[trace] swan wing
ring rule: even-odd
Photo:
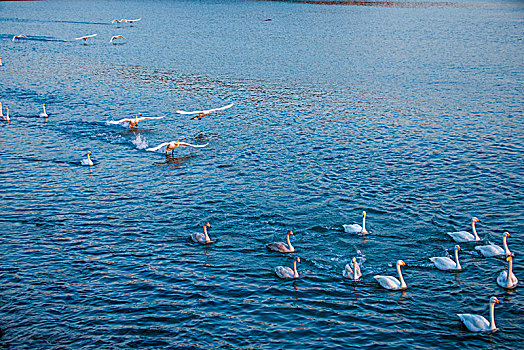
[[[490,324],[484,317],[480,315],[470,314],[457,314],[457,315],[465,326],[471,331],[474,332],[490,331]]]
[[[113,121],[109,121],[106,123],[111,124],[118,124],[130,122],[135,120],[134,119],[130,119],[126,118],[124,119]]]
[[[354,267],[355,269],[354,275],[354,279],[356,280],[360,279],[360,278],[362,275],[360,267],[357,263]]]
[[[208,143],[201,145],[196,145],[183,142],[181,142],[180,141],[179,146],[190,147],[200,148],[205,147],[209,144]]]
[[[139,123],[141,121],[149,120],[160,119],[164,118],[164,116],[163,116],[159,117],[144,117],[138,118]]]
[[[279,278],[294,278],[294,273],[292,269],[288,267],[282,266],[278,266],[275,268],[275,272]]]
[[[199,233],[193,233],[191,236],[191,237],[193,241],[198,243],[202,243],[206,241],[205,236],[203,233],[197,232]]]
[[[475,241],[475,239],[474,235],[466,231],[459,231],[455,232],[447,232],[448,235],[454,240],[459,243],[473,241]]]
[[[354,274],[352,269],[350,265],[351,264],[346,264],[345,269],[343,272],[343,277],[351,279],[354,279]]]
[[[230,104],[222,107],[211,109],[206,110],[192,111],[176,110],[176,113],[187,115],[188,114],[202,114],[200,113],[207,114],[215,111],[222,110],[232,107],[234,104],[232,103]]]
[[[345,232],[348,233],[358,233],[362,232],[362,226],[358,224],[344,224],[343,227]]]
[[[136,19],[126,20],[126,21],[131,23],[136,22],[141,20],[141,18]]]
[[[396,290],[401,289],[401,285],[400,281],[396,278],[392,276],[386,276],[376,275],[374,277],[381,286],[387,289],[394,290]]]
[[[488,257],[493,257],[498,256],[506,254],[505,253],[504,249],[496,245],[485,245],[483,246],[477,246],[476,245],[475,250],[479,251],[483,256]]]
[[[292,252],[287,245],[283,242],[274,242],[266,245],[267,249],[274,251],[281,252]]]
[[[451,258],[447,257],[432,257],[430,259],[438,269],[443,270],[456,270],[457,268],[456,264]]]
[[[155,147],[145,149],[147,150],[145,151],[156,151],[163,147],[164,147],[170,144],[170,142],[165,142]]]
[[[98,35],[96,34],[93,34],[89,35],[81,37],[75,38],[75,40],[87,39],[88,38],[93,37]]]

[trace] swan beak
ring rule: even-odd
[[[363,215],[365,218],[366,214],[366,211],[363,211]]]
[[[498,304],[500,304],[499,300],[495,297],[494,297],[493,301]]]
[[[297,257],[297,262],[299,262],[300,264],[301,260],[300,257]]]
[[[403,260],[402,262],[401,260],[400,265],[405,266],[406,266],[406,264]]]
[[[461,250],[460,246],[458,244],[456,247],[457,250]]]
[[[510,233],[509,232],[505,232],[505,236],[507,237],[511,237]]]
[[[474,217],[473,220],[475,222],[480,222],[480,220],[478,218]]]

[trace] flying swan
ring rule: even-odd
[[[455,254],[455,261],[448,257],[431,257],[430,259],[438,269],[443,270],[461,270],[461,267],[458,256],[458,251],[461,249],[459,245],[456,245],[454,250]]]
[[[512,269],[512,265],[513,257],[510,255],[505,258],[508,262],[509,266],[507,271],[505,270],[501,272],[497,279],[497,284],[503,288],[509,289],[513,289],[517,287],[518,283],[518,279],[516,277],[513,273]]]
[[[472,223],[472,228],[473,234],[470,233],[466,231],[448,232],[447,234],[454,240],[458,243],[468,242],[475,241],[479,241],[481,240],[476,232],[475,223],[481,221],[477,218],[473,216]]]
[[[352,260],[353,266],[353,270],[350,265],[351,264],[346,264],[345,269],[343,272],[343,277],[354,280],[355,281],[359,280],[362,275],[360,267],[357,261],[356,262],[356,257],[353,257]]]
[[[362,226],[358,224],[347,224],[343,225],[344,231],[348,233],[357,233],[368,234],[368,230],[367,232],[365,225],[366,221],[366,211],[363,211],[362,216],[363,214],[362,225]]]
[[[18,40],[22,38],[27,38],[27,36],[23,34],[19,34],[21,35],[17,35],[13,36],[12,41],[15,42],[18,38]]]
[[[396,264],[396,268],[400,279],[400,281],[396,278],[392,276],[386,276],[378,275],[374,276],[375,279],[383,288],[391,290],[406,290],[407,286],[403,278],[401,271],[401,266],[405,266],[406,264],[403,260],[398,260]]]
[[[275,272],[279,278],[286,279],[295,279],[299,278],[299,276],[296,265],[298,261],[299,263],[301,258],[297,257],[294,260],[293,265],[293,269],[290,268],[286,266],[278,266],[275,268]]]
[[[208,143],[201,145],[195,145],[180,141],[186,138],[184,136],[181,140],[168,142],[163,143],[155,147],[145,149],[147,150],[145,151],[156,151],[165,146],[167,146],[166,147],[165,151],[166,155],[171,151],[173,156],[174,154],[174,150],[179,147],[191,147],[200,148],[204,147],[208,145]]]
[[[230,108],[234,105],[232,102],[231,104],[218,108],[211,109],[199,111],[190,111],[176,110],[176,113],[183,114],[183,115],[198,114],[190,119],[192,120],[195,119],[200,120],[206,116],[212,113],[216,113],[216,111],[223,110]]]
[[[290,229],[287,233],[286,238],[287,243],[281,242],[274,242],[266,245],[267,249],[274,251],[285,253],[290,253],[295,251],[295,249],[292,245],[290,241],[290,235],[293,235],[293,233]]]
[[[96,34],[93,34],[89,35],[76,38],[74,39],[77,40],[84,40],[84,42],[86,42],[88,38],[94,37],[98,35]]]
[[[511,237],[510,236],[509,232],[504,232],[503,237],[503,249],[499,246],[492,244],[480,246],[475,246],[475,250],[479,251],[484,257],[493,257],[505,255],[505,256],[510,255],[512,254],[509,249],[507,243],[507,237]]]
[[[125,118],[120,120],[114,121],[108,121],[109,124],[120,124],[129,123],[129,129],[135,128],[139,122],[147,120],[160,119],[164,118],[164,116],[158,117],[138,117],[141,116],[141,113],[139,113],[134,117],[136,118]]]
[[[90,156],[91,152],[89,150],[87,153],[87,158],[81,160],[81,165],[88,166],[92,166],[93,164],[92,159],[91,161]]]
[[[457,314],[457,315],[463,323],[470,331],[475,332],[486,332],[493,331],[497,330],[495,323],[494,314],[494,303],[500,303],[496,297],[491,297],[489,302],[490,312],[490,318],[491,322],[489,322],[483,316],[474,314]]]
[[[122,35],[115,35],[117,36],[112,36],[109,42],[112,43],[114,40],[119,39],[127,39]]]
[[[203,233],[199,232],[191,234],[191,238],[194,242],[202,244],[208,244],[214,242],[212,241],[211,241],[206,229],[211,227],[209,222],[206,222],[203,227]]]

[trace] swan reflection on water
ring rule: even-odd
[[[191,159],[198,157],[194,155],[175,157],[171,155],[166,155],[166,159],[165,162],[155,162],[154,165],[165,165],[177,168],[183,166],[185,162],[186,162]]]

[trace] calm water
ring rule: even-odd
[[[524,304],[520,287],[507,293],[494,282],[506,265],[503,259],[477,257],[473,244],[461,244],[461,273],[447,273],[434,269],[427,258],[447,255],[456,244],[444,233],[469,229],[472,216],[479,217],[478,231],[483,240],[501,245],[502,232],[510,231],[509,248],[515,253],[514,272],[524,283],[524,205],[523,70],[524,7],[521,2],[410,2],[408,6],[350,6],[248,1],[124,1],[46,2],[0,2],[0,102],[9,108],[13,122],[0,124],[0,348],[223,348],[309,349],[328,348],[516,348],[523,342],[522,319]],[[266,251],[265,244],[284,239],[286,230],[293,230],[301,277],[295,281],[278,280],[273,269],[279,265],[292,266],[293,256]],[[488,316],[488,298],[495,295],[501,300],[494,314],[500,331],[489,334],[471,334],[460,323],[455,313],[478,313]],[[376,274],[396,275],[394,263],[403,258],[407,291],[391,292],[381,289],[372,277]],[[185,136],[193,144],[210,143],[205,149],[178,149],[173,158],[144,149]],[[236,106],[196,122],[174,112],[178,109],[193,110],[222,106],[233,102]],[[166,118],[141,123],[135,132],[106,122],[139,114]],[[362,264],[363,278],[357,284],[342,279],[342,269],[355,255]],[[204,248],[187,238],[207,221],[211,223],[210,235],[217,242]],[[368,237],[344,233],[341,225],[360,221],[362,209],[367,211]],[[114,18],[143,18],[132,27],[110,25]],[[95,164],[91,169],[79,165],[89,149]],[[108,44],[110,37],[120,33],[128,39],[117,45]],[[37,117],[44,102],[50,115],[47,123]],[[94,33],[99,34],[85,45],[73,38]],[[16,34],[27,34],[28,40],[11,42]]]

